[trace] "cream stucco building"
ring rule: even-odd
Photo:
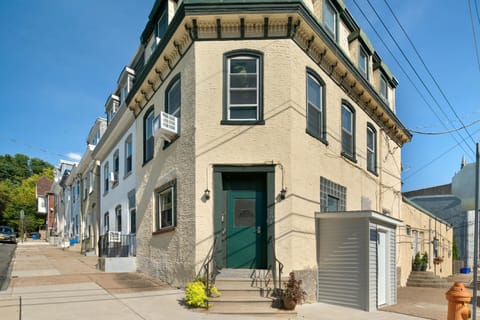
[[[397,82],[341,1],[235,1],[156,1],[142,36],[142,43],[131,66],[137,76],[126,102],[135,115],[136,136],[137,208],[137,268],[173,284],[184,284],[195,276],[212,247],[217,268],[273,269],[280,260],[287,270],[317,274],[317,236],[315,212],[365,212],[391,226],[388,238],[394,239],[402,208],[400,169],[401,146],[412,138],[395,115],[395,89]],[[395,303],[394,291],[388,295],[387,303]],[[393,250],[389,259],[395,256],[395,241],[388,241]],[[395,265],[388,275],[395,280]]]

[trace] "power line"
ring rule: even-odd
[[[403,26],[398,19],[396,15],[386,0],[384,1],[395,20],[400,27],[407,39],[417,55],[426,71],[433,81],[452,112],[463,127],[465,131],[470,138],[473,144],[476,144],[474,139],[463,122],[460,118],[455,110],[444,92],[426,64],[413,42],[406,31]],[[371,8],[372,8],[384,27],[385,27],[384,23],[371,3],[370,0],[367,0]],[[403,52],[400,48],[398,44],[393,38],[387,28],[387,31],[390,35],[403,54]],[[478,15],[478,9],[477,11],[477,17]]]
[[[438,132],[430,132],[418,131],[411,129],[407,129],[410,131],[414,133],[425,135],[437,135],[450,134],[464,129],[467,127],[469,127],[479,122],[480,122],[480,119],[478,119],[466,125],[448,131]]]
[[[474,46],[477,63],[479,70],[480,72],[480,58],[478,50],[477,37],[476,33],[474,20],[471,5],[471,1],[469,0],[467,0],[470,16],[472,30],[473,36]],[[476,11],[479,22],[480,24],[480,18],[478,12],[478,8],[477,3],[475,0]]]
[[[444,121],[440,117],[435,111],[429,102],[428,102],[423,94],[406,71],[403,66],[396,57],[395,55],[386,43],[382,36],[381,36],[365,13],[355,0],[354,3],[367,22],[375,33],[386,49],[390,54],[401,70],[407,78],[418,94],[424,102],[443,126],[444,128],[448,130],[448,128]],[[452,137],[455,141],[460,146],[467,156],[471,155],[470,154],[461,143],[466,141],[464,137],[460,143],[454,135]]]

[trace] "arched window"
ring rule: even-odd
[[[227,124],[263,124],[263,53],[251,50],[238,50],[224,54],[224,111],[222,123]]]
[[[325,83],[312,69],[307,69],[306,90],[306,116],[307,120],[306,127],[306,132],[321,140],[326,140],[325,93]]]

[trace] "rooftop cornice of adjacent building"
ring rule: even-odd
[[[92,161],[94,161],[92,157],[92,153],[96,146],[88,144],[82,157],[80,161],[76,167],[74,168],[78,169],[75,171],[80,174],[82,174],[86,171],[90,169],[92,166]]]
[[[264,23],[264,37],[251,37],[245,36],[245,30],[238,39],[242,40],[281,39],[291,39],[301,48],[355,101],[376,121],[397,144],[402,145],[411,140],[412,136],[372,85],[360,72],[340,46],[331,38],[320,24],[317,19],[301,0],[236,1],[232,0],[186,0],[181,2],[167,30],[141,72],[137,74],[135,83],[126,100],[128,107],[135,112],[135,118],[147,104],[194,41],[213,41],[221,39],[222,26],[226,23],[231,24],[236,17],[239,25]],[[282,36],[268,36],[269,19],[282,20],[288,31]],[[202,23],[215,25],[218,31],[209,37],[204,35],[198,36],[203,30],[198,26]],[[349,14],[344,10],[343,16],[351,18],[349,24],[352,29],[358,28]],[[148,33],[154,20],[151,18],[141,37]]]
[[[87,137],[87,144],[92,138],[96,131],[96,130],[100,130],[100,127],[103,125],[101,124],[106,125],[107,120],[105,118],[101,117],[97,117],[94,123],[89,131],[89,133]]]
[[[134,123],[135,119],[132,112],[127,112],[127,107],[124,102],[120,107],[115,116],[107,127],[106,130],[93,150],[91,155],[93,159],[101,161],[105,158],[112,149],[116,146],[123,135]]]

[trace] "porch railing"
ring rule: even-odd
[[[110,232],[100,236],[99,239],[99,257],[132,257],[136,256],[136,234],[123,234],[115,232]]]

